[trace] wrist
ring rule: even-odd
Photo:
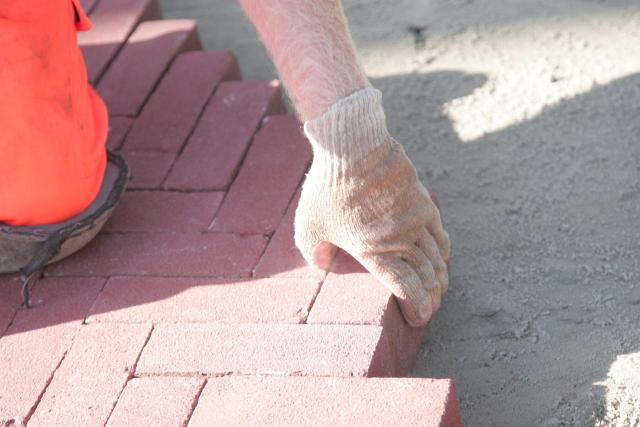
[[[312,145],[314,156],[314,161],[338,163],[354,163],[369,155],[381,145],[388,144],[392,141],[386,126],[386,120],[381,101],[383,96],[380,91],[370,86],[362,89],[340,100],[334,104],[324,113],[318,117],[304,122],[304,132]]]

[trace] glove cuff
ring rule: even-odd
[[[370,86],[362,89],[336,102],[324,113],[318,117],[304,123],[304,132],[313,147],[314,160],[321,160],[344,162],[356,162],[375,150],[379,146],[392,140],[386,126],[385,114],[382,105],[382,92]]]

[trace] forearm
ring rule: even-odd
[[[343,10],[339,0],[239,0],[242,7],[256,28],[271,56],[289,94],[302,120],[307,120],[319,116],[338,100],[368,85],[368,81],[359,62],[347,25]]]

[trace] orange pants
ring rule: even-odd
[[[88,83],[84,61],[77,43],[76,31],[89,29],[91,24],[76,0],[0,0],[0,222],[14,226],[50,224],[65,220],[85,210],[95,198],[100,189],[106,164],[106,139],[108,127],[108,117],[105,105]]]

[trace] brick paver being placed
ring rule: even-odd
[[[195,22],[186,20],[160,20],[155,0],[83,0],[95,28],[79,36],[90,76],[111,109],[109,147],[125,156],[132,172],[128,190],[103,231],[80,252],[47,268],[32,290],[32,310],[21,307],[20,283],[16,275],[0,276],[0,425],[86,426],[177,425],[459,425],[455,388],[450,380],[406,378],[412,368],[423,331],[405,323],[394,297],[346,253],[339,252],[328,274],[307,265],[293,243],[293,223],[301,183],[313,155],[296,118],[286,113],[278,82],[240,80],[240,72],[232,53],[200,51]]]

